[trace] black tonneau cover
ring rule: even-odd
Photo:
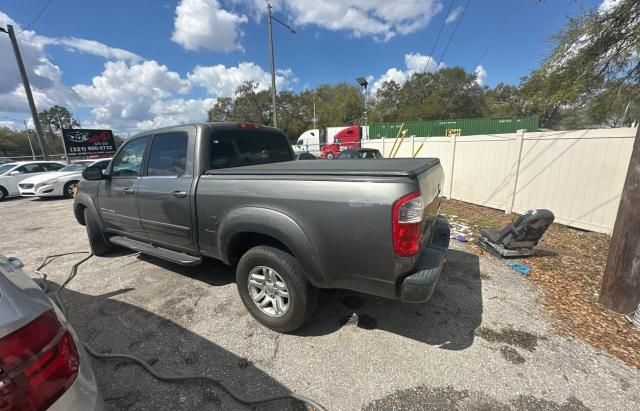
[[[342,160],[300,160],[253,165],[209,170],[204,173],[207,175],[339,175],[362,176],[400,176],[415,177],[421,174],[440,163],[438,158],[427,158],[425,159],[364,159]]]

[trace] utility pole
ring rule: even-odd
[[[63,124],[60,117],[59,113],[57,113],[57,119],[58,121],[61,134],[61,139],[63,144],[63,148],[65,152],[65,156],[67,164],[71,164],[68,154],[66,144],[63,131]]]
[[[273,46],[272,23],[272,8],[271,4],[268,4],[268,18],[269,40],[270,50],[271,72],[271,81],[272,85],[271,89],[272,99],[272,125],[277,128],[277,119],[276,96],[276,91],[275,70],[274,53]]]
[[[611,240],[605,269],[602,282],[599,301],[607,308],[619,313],[629,313],[635,310],[640,302],[640,213],[636,210],[640,200],[640,128],[639,126],[635,139],[628,169]]]
[[[274,51],[273,44],[272,23],[272,19],[279,23],[284,27],[288,29],[291,33],[295,34],[296,32],[288,25],[278,19],[272,15],[272,8],[271,4],[268,4],[268,16],[269,46],[270,50],[271,72],[271,81],[272,85],[271,89],[272,99],[272,123],[273,127],[277,127],[277,118],[276,95],[276,85],[275,68]]]
[[[33,98],[27,75],[18,45],[14,30],[12,25],[7,25],[6,29],[0,27],[0,30],[8,34],[12,43],[13,48],[16,59],[30,109],[39,143],[42,150],[44,160],[48,160],[48,156],[46,148],[46,143],[43,142],[43,133],[39,122],[38,115]]]
[[[313,119],[314,129],[318,128],[317,127],[317,124],[316,109],[315,97],[314,95],[313,104]]]
[[[23,120],[27,137],[32,155],[32,159],[34,160],[36,159],[35,154],[32,143],[31,142],[30,135],[26,121],[27,120]]]

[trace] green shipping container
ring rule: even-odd
[[[538,130],[538,116],[527,116],[529,117],[509,118],[480,118],[441,120],[423,121],[408,121],[404,122],[404,127],[407,131],[406,137],[413,135],[417,137],[445,137],[457,132],[461,136],[495,134],[513,133],[518,130],[523,129],[533,132]],[[395,123],[373,123],[369,125],[369,139],[384,138],[395,138],[397,135],[402,123],[399,122]]]

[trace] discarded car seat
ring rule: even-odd
[[[488,251],[496,252],[503,257],[517,257],[534,255],[535,251],[534,248],[538,243],[544,233],[554,220],[555,216],[551,211],[545,209],[533,210],[527,211],[524,215],[520,216],[500,230],[495,230],[489,229],[481,230],[480,244],[493,249]]]

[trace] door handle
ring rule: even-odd
[[[186,197],[187,193],[184,191],[175,191],[171,194],[176,197],[178,198],[182,198]]]
[[[125,194],[132,194],[134,193],[134,189],[130,188],[127,188],[123,189],[123,191]]]

